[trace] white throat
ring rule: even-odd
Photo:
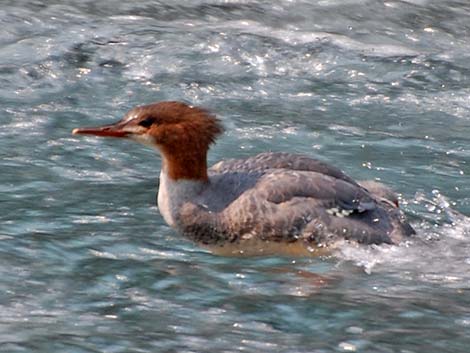
[[[173,227],[177,227],[179,222],[179,212],[182,206],[187,202],[195,201],[196,197],[201,192],[205,185],[204,181],[190,180],[171,180],[163,168],[160,174],[160,181],[158,195],[158,206],[159,210],[167,224]]]

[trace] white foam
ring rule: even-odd
[[[432,216],[418,224],[414,224],[417,234],[398,246],[389,245],[371,246],[363,246],[346,242],[339,247],[335,254],[340,260],[337,266],[342,266],[349,261],[364,269],[367,274],[387,272],[405,279],[415,279],[419,281],[437,283],[453,287],[461,287],[470,280],[470,218],[451,208],[449,201],[438,192],[434,192],[429,199],[418,193],[415,201],[424,206],[433,204],[432,212],[439,215],[445,214],[446,221],[439,218],[443,224],[432,224],[433,220]]]

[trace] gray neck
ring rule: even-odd
[[[196,198],[207,185],[206,182],[198,180],[187,180],[185,179],[173,180],[169,178],[164,167],[160,174],[160,182],[158,194],[158,206],[159,210],[167,224],[177,228],[181,222],[180,217],[180,212],[181,208],[185,203],[194,201]]]

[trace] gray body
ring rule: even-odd
[[[320,161],[304,156],[285,153],[263,153],[244,160],[228,160],[220,162],[209,169],[209,182],[184,180],[172,181],[166,176],[165,168],[162,169],[158,199],[159,209],[167,223],[198,243],[211,247],[229,244],[243,248],[243,242],[254,241],[285,243],[302,243],[315,247],[327,246],[340,239],[352,240],[364,244],[396,244],[415,232],[406,221],[402,212],[393,203],[394,193],[377,183],[372,183],[371,191],[360,185],[340,170]]]

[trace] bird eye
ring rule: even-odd
[[[143,127],[148,128],[156,121],[156,118],[152,117],[148,117],[138,123],[138,125]]]

